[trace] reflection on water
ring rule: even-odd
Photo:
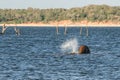
[[[80,29],[78,28],[68,28],[68,32],[65,36],[64,33],[64,28],[60,28],[60,34],[56,36],[55,29],[57,28],[34,28],[23,27],[19,28],[21,32],[21,36],[16,36],[14,31],[10,27],[5,33],[5,35],[0,35],[0,80],[120,80],[120,53],[119,55],[120,49],[120,28],[89,28],[89,35],[87,38],[85,35],[86,33],[83,28],[83,33],[81,37],[79,33]],[[82,45],[82,44],[90,46],[91,54],[84,54],[80,55],[76,54],[75,55],[71,54],[65,54],[69,52],[65,52],[61,51],[61,45],[67,40],[73,39],[71,38],[76,38],[78,41],[78,45]]]

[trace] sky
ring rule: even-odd
[[[0,8],[5,9],[3,8],[7,8],[11,9],[9,8],[16,9],[25,9],[29,7],[38,8],[42,9],[51,8],[66,8],[81,7],[86,6],[92,4],[98,4],[99,5],[104,4],[112,6],[120,6],[120,0],[0,0]]]

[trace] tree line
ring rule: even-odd
[[[85,20],[93,22],[98,21],[112,21],[119,22],[120,20],[120,6],[116,6],[100,5],[88,5],[90,6],[79,7],[67,9],[62,8],[58,8],[44,9],[34,8],[30,7],[26,9],[0,9],[0,23],[8,22],[9,23],[25,23],[29,22],[32,23],[36,23],[40,22],[49,23],[49,21],[55,21],[70,20],[74,22],[79,21]]]

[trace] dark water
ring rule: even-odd
[[[80,36],[80,29],[76,27],[77,28],[69,28],[67,29],[68,33],[64,36],[64,28],[60,28],[60,34],[56,36],[55,28],[41,28],[33,27],[35,28],[27,27],[19,27],[21,34],[20,36],[16,36],[14,31],[13,28],[8,28],[4,35],[0,35],[0,80],[120,80],[120,28],[89,28],[89,35],[90,36],[86,37],[85,27],[83,30],[82,36]],[[76,54],[75,55],[64,53],[62,52],[60,47],[62,43],[72,38],[76,38],[78,40],[79,44],[80,45],[85,44],[83,45],[88,45],[91,51],[91,54],[84,54],[80,55]]]

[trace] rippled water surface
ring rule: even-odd
[[[64,35],[64,28],[59,28],[59,34],[57,35],[55,31],[57,31],[55,27],[50,28],[26,27],[19,27],[21,34],[20,36],[16,36],[13,28],[8,28],[5,33],[4,35],[0,35],[0,80],[120,80],[120,28],[89,28],[89,35],[90,36],[86,37],[86,28],[83,28],[83,32],[81,36],[80,35],[80,28],[76,27],[72,28],[67,28],[67,33],[68,34]],[[74,38],[78,40],[78,44],[79,46],[83,44],[89,46],[91,53],[92,54],[83,54],[81,55],[77,54],[73,55],[68,52],[63,52],[60,47],[62,43],[63,43],[67,40],[71,39]]]

